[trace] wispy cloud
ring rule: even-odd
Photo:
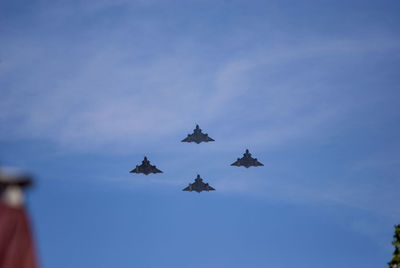
[[[250,178],[236,176],[232,173],[222,178],[218,178],[215,184],[216,188],[223,193],[230,194],[242,194],[274,202],[316,205],[324,206],[327,205],[335,205],[345,207],[351,209],[356,209],[390,218],[395,221],[399,219],[400,209],[396,202],[398,189],[392,185],[385,185],[374,183],[363,184],[350,182],[344,183],[340,179],[329,182],[323,179],[321,183],[312,179],[312,183],[308,183],[301,179],[289,178],[276,178],[258,177],[252,174]]]
[[[3,61],[0,65],[0,77],[6,86],[2,90],[0,122],[1,127],[0,138],[5,141],[19,139],[41,139],[54,142],[72,150],[96,151],[104,149],[108,153],[113,150],[130,152],[156,144],[166,151],[174,151],[176,143],[165,142],[166,137],[183,138],[198,122],[218,143],[206,149],[211,152],[233,150],[248,146],[264,151],[307,139],[321,139],[336,131],[341,131],[340,125],[346,120],[358,121],[351,113],[364,109],[378,98],[386,98],[385,94],[372,90],[368,92],[352,88],[357,85],[346,73],[352,68],[379,59],[383,50],[386,56],[399,48],[399,38],[373,32],[368,36],[345,36],[337,39],[311,35],[292,42],[279,42],[275,45],[266,41],[257,44],[241,30],[226,32],[212,42],[199,43],[199,37],[210,35],[207,31],[164,36],[163,21],[156,16],[118,16],[123,13],[112,14],[110,7],[148,5],[141,1],[132,4],[125,1],[101,1],[96,3],[69,5],[55,4],[43,8],[36,19],[38,24],[47,19],[57,17],[54,28],[49,29],[55,36],[50,36],[37,28],[37,36],[32,32],[17,37],[10,34],[4,37]],[[251,186],[229,178],[217,180],[217,186],[226,191],[266,192],[273,195],[275,191],[297,200],[312,198],[363,207],[372,207],[368,198],[370,188],[357,189],[345,185],[333,187],[322,185],[313,190],[294,183],[290,186],[260,180]],[[73,26],[64,23],[78,12],[82,18],[103,24],[103,10],[110,11],[109,17],[115,17],[116,21],[101,28],[88,25],[75,36]],[[235,41],[247,44],[239,51],[230,44]],[[56,27],[68,30],[64,35],[57,35]],[[330,189],[320,192],[320,187]]]
[[[117,141],[132,142],[158,139],[170,133],[184,131],[195,122],[208,122],[213,125],[219,125],[223,132],[238,133],[232,138],[241,140],[245,139],[254,144],[279,145],[289,140],[311,135],[326,124],[331,124],[343,117],[352,109],[353,104],[344,99],[329,103],[326,99],[335,89],[323,84],[325,70],[320,72],[317,67],[309,68],[315,77],[310,85],[307,80],[308,74],[303,72],[292,77],[279,72],[297,62],[330,57],[345,60],[366,50],[376,49],[376,45],[364,45],[364,41],[329,41],[289,46],[268,51],[251,52],[236,59],[228,59],[218,64],[218,68],[206,69],[207,61],[192,57],[157,55],[144,61],[139,58],[140,54],[116,43],[109,45],[103,42],[92,48],[90,43],[83,47],[83,51],[92,51],[86,55],[75,51],[72,58],[59,55],[57,60],[64,63],[62,68],[44,56],[49,48],[37,49],[36,60],[42,59],[39,67],[30,74],[26,73],[26,79],[8,82],[13,88],[1,102],[2,109],[8,112],[2,114],[2,123],[10,126],[10,132],[2,132],[2,139],[21,137],[44,137],[69,146],[80,146],[84,143],[94,147]],[[25,57],[14,54],[14,58],[8,60],[3,69],[14,75],[17,67],[25,64]],[[277,75],[284,79],[279,83],[272,75]],[[229,124],[221,124],[229,119]],[[244,127],[252,131],[240,130]],[[247,137],[240,138],[245,132]],[[75,60],[78,55],[83,58]]]

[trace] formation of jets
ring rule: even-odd
[[[188,134],[188,136],[180,142],[194,142],[198,144],[202,142],[210,142],[215,140],[209,137],[207,133],[203,133],[198,124],[191,134]],[[253,166],[265,166],[255,158],[252,157],[248,149],[247,148],[242,158],[237,158],[237,161],[231,164],[231,166],[243,166],[246,168]],[[136,168],[130,171],[130,173],[141,173],[147,175],[151,173],[164,173],[155,166],[156,165],[151,165],[149,161],[145,155],[141,165],[136,165]],[[189,184],[183,191],[195,191],[199,193],[203,191],[212,191],[216,190],[207,183],[204,183],[202,178],[198,174],[194,182]]]

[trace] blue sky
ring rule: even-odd
[[[41,264],[44,268],[115,267],[320,267],[384,267],[391,258],[393,225],[400,222],[399,133],[400,5],[398,1],[144,1],[1,1],[0,6],[0,160],[2,165],[15,166],[36,174],[36,186],[28,193],[28,206],[34,227]],[[247,148],[266,166],[258,168],[238,168],[229,166]],[[146,156],[165,173],[147,176],[127,173]],[[199,174],[218,191],[199,194],[180,191]],[[199,145],[180,142],[197,124],[216,141]]]

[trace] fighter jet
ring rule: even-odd
[[[196,178],[194,183],[189,183],[189,186],[183,189],[183,191],[195,191],[199,193],[202,191],[212,191],[216,190],[207,183],[206,182],[205,184],[200,176],[201,175],[197,175],[197,178]]]
[[[244,153],[242,158],[238,158],[235,162],[230,165],[233,166],[243,166],[247,168],[248,168],[251,166],[265,166],[256,159],[258,158],[253,158],[252,159],[251,154],[247,148],[245,153]]]
[[[193,134],[188,134],[188,136],[180,142],[194,142],[198,144],[202,142],[206,142],[213,141],[215,140],[211,138],[206,133],[202,133],[201,128],[200,130],[199,125],[196,125],[196,127],[194,130]]]
[[[151,165],[146,156],[145,156],[143,161],[141,165],[136,165],[136,168],[130,171],[130,173],[142,173],[146,175],[150,174],[151,173],[163,173],[161,170],[157,169],[155,165]]]

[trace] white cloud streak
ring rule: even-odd
[[[357,52],[372,48],[353,41],[333,43],[329,41],[327,43],[295,45],[266,52],[253,52],[239,59],[228,59],[217,69],[201,74],[198,70],[203,68],[196,58],[185,58],[161,55],[149,61],[137,61],[134,54],[125,47],[116,44],[99,46],[83,60],[79,59],[80,64],[61,56],[59,60],[65,61],[66,67],[54,66],[54,62],[47,60],[22,81],[12,81],[13,88],[0,103],[2,110],[8,111],[2,114],[1,121],[11,126],[10,132],[1,134],[3,139],[34,137],[46,138],[64,144],[81,147],[83,143],[94,147],[117,141],[134,142],[138,140],[157,139],[174,132],[184,131],[198,121],[221,126],[222,132],[249,126],[244,120],[248,118],[248,122],[260,122],[260,126],[253,126],[250,135],[244,138],[255,144],[278,145],[290,140],[310,135],[319,128],[344,116],[351,108],[347,101],[330,103],[319,97],[325,94],[329,95],[333,89],[329,87],[310,89],[308,83],[296,84],[300,77],[286,77],[284,81],[278,82],[267,79],[265,88],[251,89],[255,82],[250,80],[254,73],[261,72],[277,74],[276,69],[281,70],[299,61],[330,57],[346,59]],[[24,64],[25,59],[24,55],[12,59],[5,71],[14,75],[17,67]],[[43,58],[47,48],[43,48],[36,59]],[[227,118],[231,118],[228,126],[220,125]],[[317,84],[322,76],[320,72],[315,74]],[[86,47],[84,51],[89,51],[91,47]],[[38,50],[32,47],[29,51]],[[58,72],[52,68],[59,68]]]

